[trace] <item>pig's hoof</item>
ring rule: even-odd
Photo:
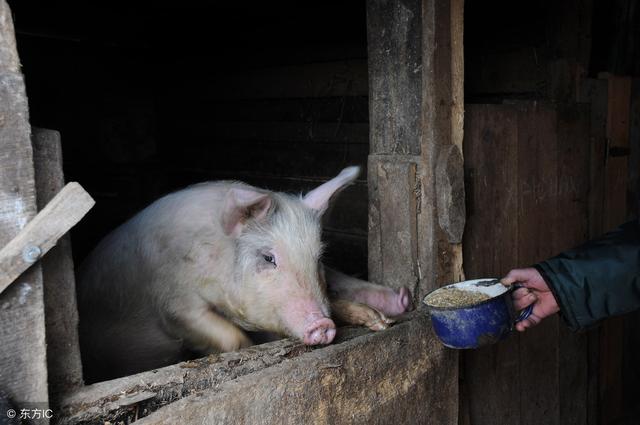
[[[327,344],[331,343],[335,336],[336,331],[334,322],[330,319],[326,318],[322,318],[315,321],[306,329],[303,340],[305,345],[314,345]]]
[[[376,310],[371,308],[367,319],[364,324],[368,328],[373,331],[378,331],[387,329],[387,328],[396,321],[387,317],[382,313]]]

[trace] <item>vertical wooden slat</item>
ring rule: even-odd
[[[588,215],[589,166],[590,126],[590,109],[588,105],[558,106],[557,146],[558,154],[558,195],[556,219],[557,229],[553,251],[559,252],[578,245],[588,238],[588,223],[586,219]],[[563,425],[580,425],[588,423],[588,388],[589,380],[588,349],[588,333],[574,333],[561,323],[558,330],[558,363],[559,377],[558,381],[559,413],[559,423]]]
[[[518,170],[517,115],[513,108],[500,105],[467,105],[465,117],[465,141],[466,185],[468,205],[468,220],[463,242],[466,278],[499,277],[517,264],[518,242],[517,232],[518,196],[517,174]],[[518,339],[512,337],[496,345],[463,353],[464,377],[462,383],[463,399],[461,405],[463,409],[461,423],[467,416],[470,424],[519,424],[519,398],[517,379],[521,365],[518,361]]]
[[[607,134],[608,148],[606,152],[603,220],[605,231],[616,227],[625,221],[627,217],[629,122],[631,83],[631,78],[608,75],[608,97]],[[623,376],[622,368],[624,332],[624,317],[616,317],[608,319],[600,328],[600,371],[599,378],[600,400],[600,424],[614,424],[623,414],[622,401]]]
[[[541,104],[528,104],[519,108],[518,121],[518,169],[517,176],[519,188],[518,203],[518,266],[526,266],[554,255],[553,246],[558,228],[555,221],[557,208],[557,181],[556,121],[556,112],[551,107]],[[546,424],[559,424],[557,350],[558,317],[549,317],[539,325],[529,330],[523,335],[519,335],[519,361],[521,365],[519,379],[521,425],[539,424],[543,417]]]
[[[607,139],[606,134],[608,85],[606,80],[596,79],[583,79],[580,83],[580,89],[578,93],[578,102],[587,103],[590,111],[590,122],[589,139],[590,143],[589,156],[588,222],[588,239],[592,239],[601,235],[604,231],[603,213],[604,209],[604,172],[605,168]],[[588,331],[588,381],[587,424],[594,425],[598,423],[598,411],[599,389],[598,385],[599,375],[599,328]]]
[[[376,268],[376,280],[388,286],[398,289],[404,286],[410,286],[413,291],[418,282],[417,254],[416,199],[415,191],[416,183],[416,162],[411,161],[401,162],[397,158],[392,161],[378,160],[371,155],[369,165],[370,175],[374,174],[378,195],[375,209],[377,213],[376,219],[379,223],[379,238],[381,246],[372,248],[383,252]]]
[[[468,219],[464,240],[465,271],[468,278],[502,276],[513,267],[524,267],[549,257],[584,240],[588,230],[587,197],[589,173],[589,111],[587,106],[559,106],[550,104],[517,102],[509,105],[467,105],[465,121],[465,163],[467,179]],[[499,423],[520,424],[549,424],[584,423],[587,417],[588,389],[588,361],[586,336],[571,334],[557,317],[550,317],[540,325],[522,334],[515,334],[497,345],[463,353],[464,372],[461,390],[463,395],[460,423],[478,425]]]
[[[435,176],[439,155],[451,151],[452,143],[460,143],[462,132],[462,24],[463,0],[371,0],[367,4],[368,60],[369,66],[370,150],[368,173],[369,185],[369,275],[382,283],[394,286],[411,286],[414,302],[420,302],[427,291],[462,275],[460,241],[454,240],[455,231],[445,232],[437,210],[448,212],[446,223],[464,224],[464,204],[462,200],[462,166],[460,147],[454,147],[459,152],[442,156],[453,164],[451,173],[443,166],[444,178]],[[457,354],[449,349],[444,358],[451,367],[438,380],[457,393]],[[433,423],[450,423],[458,417],[458,398],[443,407],[441,417],[433,419]],[[458,203],[445,196],[438,207],[438,190],[457,194]]]
[[[9,242],[36,213],[36,204],[33,161],[28,118],[28,107],[23,77],[20,72],[10,11],[5,1],[0,0],[0,247]],[[48,404],[45,333],[41,267],[36,265],[24,274],[0,295],[0,385],[18,407],[32,406],[42,408]]]
[[[415,155],[421,153],[419,144],[422,98],[421,70],[423,57],[421,39],[422,29],[422,0],[396,1],[383,1],[375,0],[367,3],[367,31],[369,55],[368,68],[369,75],[370,151],[377,154]]]
[[[636,388],[640,378],[640,365],[637,361],[640,357],[640,311],[635,311],[625,318],[625,334],[623,356],[623,380],[624,406],[627,417],[638,418],[640,414],[640,407],[636,395]],[[632,215],[640,218],[640,79],[636,78],[632,80],[631,95],[630,118],[630,128],[629,139],[630,143],[629,174],[631,199],[630,199]]]
[[[82,385],[82,371],[77,330],[78,318],[76,299],[74,271],[70,237],[66,234],[47,254],[42,260],[42,269],[44,285],[45,314],[47,345],[47,358],[50,394],[52,403],[56,403],[62,395]],[[64,187],[64,179],[62,167],[62,153],[60,135],[57,131],[37,128],[33,128],[33,139],[35,174],[37,190],[37,202],[39,211]]]

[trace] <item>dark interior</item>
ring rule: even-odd
[[[337,3],[328,8],[326,2],[305,3],[205,4],[201,2],[112,3],[68,2],[35,6],[33,1],[11,1],[33,125],[61,131],[66,180],[80,182],[98,203],[73,233],[74,255],[78,263],[103,235],[159,196],[202,180],[237,179],[268,189],[299,192],[311,189],[352,163],[365,167],[368,150],[366,50],[366,23],[364,1]],[[327,222],[328,257],[345,271],[366,276],[366,175],[364,170],[358,183],[347,191]]]

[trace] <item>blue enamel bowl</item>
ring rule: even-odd
[[[513,329],[514,324],[529,317],[534,305],[531,305],[518,314],[514,309],[511,297],[511,292],[521,286],[515,285],[506,288],[495,279],[476,279],[448,285],[437,289],[428,294],[423,301],[427,307],[435,333],[445,346],[456,349],[471,349],[493,344],[507,337]],[[482,292],[491,298],[474,304],[458,307],[440,307],[429,305],[428,301],[430,296],[438,291],[445,291],[451,288],[455,288],[460,290]]]

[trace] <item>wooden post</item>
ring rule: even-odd
[[[369,205],[369,279],[396,288],[407,285],[412,291],[415,303],[419,303],[427,292],[445,283],[456,281],[463,277],[461,242],[465,219],[462,146],[463,103],[462,0],[372,0],[367,3],[367,19],[369,71],[370,147],[368,165]],[[457,354],[450,350],[447,363],[439,371],[447,386],[442,390],[451,392],[451,402],[442,407],[439,417],[432,418],[433,423],[455,423],[458,412],[457,385]]]
[[[425,1],[414,0],[409,2],[389,1],[372,1],[368,3],[368,40],[369,46],[370,120],[369,192],[370,198],[369,231],[369,278],[393,287],[410,286],[417,302],[427,292],[441,284],[462,278],[460,245],[465,218],[462,158],[461,152],[463,103],[462,82],[463,75],[462,44],[462,1],[439,0]]]
[[[4,0],[0,0],[0,247],[5,246],[26,224],[36,213],[34,170],[28,118],[28,107],[23,77],[20,70],[10,9]],[[40,266],[36,265],[9,286],[0,296],[0,386],[9,396],[18,409],[29,407],[43,409],[48,403],[45,333],[42,277]]]
[[[71,243],[69,235],[65,235],[42,260],[44,287],[49,387],[52,404],[56,405],[63,395],[82,385],[82,370],[77,331],[78,317],[76,299],[74,270],[71,252]],[[59,132],[52,130],[33,128],[34,159],[38,210],[42,210],[64,186],[64,179],[62,167],[62,152]]]

